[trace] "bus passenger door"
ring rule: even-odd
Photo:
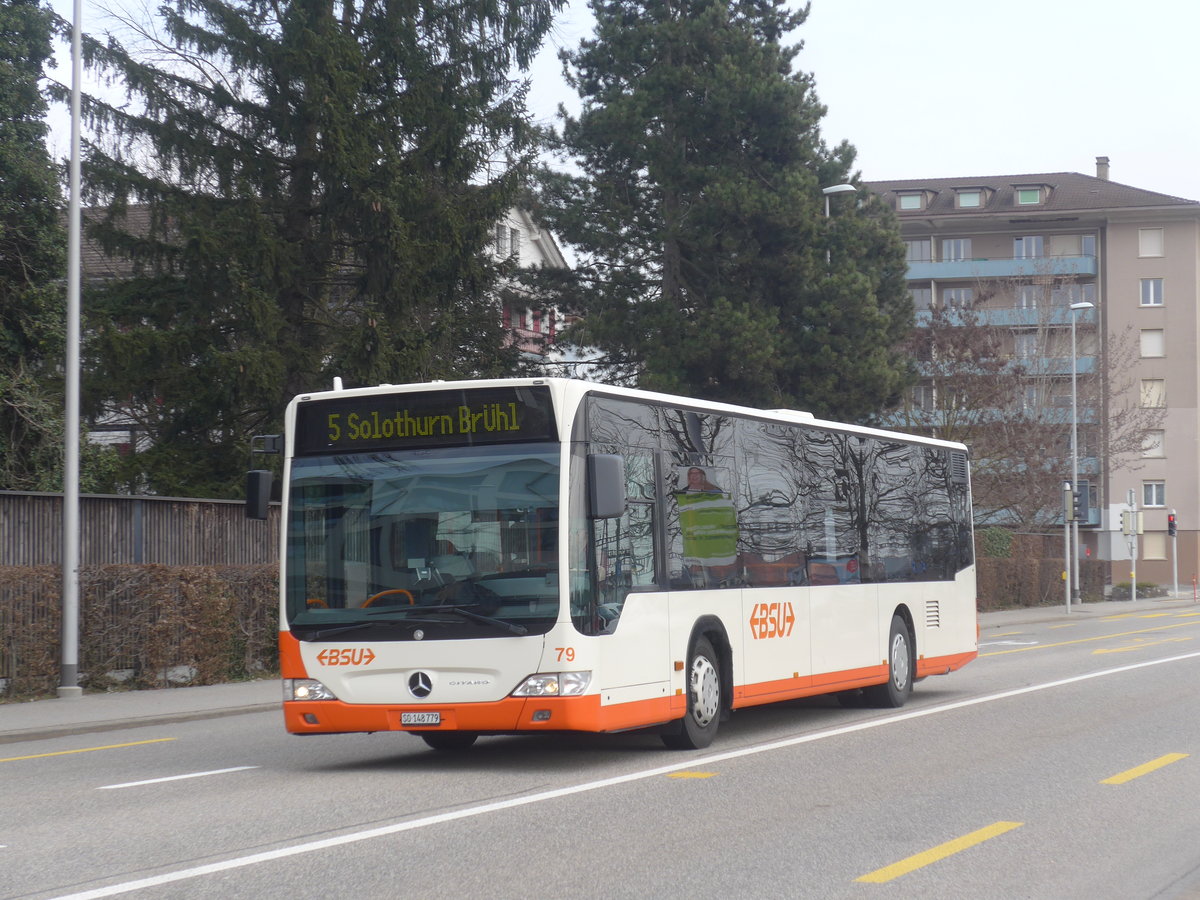
[[[624,456],[627,501],[624,514],[617,518],[592,520],[593,546],[602,630],[598,643],[600,683],[605,704],[650,699],[661,696],[670,677],[667,604],[666,594],[653,589],[657,586],[655,497],[656,487],[654,456],[649,452],[627,451]]]

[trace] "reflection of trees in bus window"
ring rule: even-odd
[[[598,397],[592,401],[591,426],[595,452],[627,453],[629,446],[662,451],[666,575],[673,590],[743,582],[750,586],[948,579],[972,561],[970,513],[965,454],[877,436],[826,430],[803,424],[761,421]],[[691,493],[710,493],[736,512],[733,519],[709,534],[719,542],[734,535],[733,563],[727,548],[718,554],[698,550],[697,541],[685,539],[688,515],[680,516],[692,480]],[[654,498],[646,481],[631,486],[631,497]],[[952,477],[955,456],[961,460],[960,477]]]
[[[616,627],[631,588],[655,585],[654,520],[655,481],[653,455],[628,452],[624,454],[627,502],[624,515],[614,518],[592,520],[593,563],[597,588],[598,631],[611,633]]]
[[[741,471],[742,503],[739,514],[740,549],[745,581],[752,586],[763,587],[805,583],[807,579],[805,545],[801,535],[801,526],[810,493],[801,482],[796,443],[801,431],[794,427],[755,422],[745,423],[742,438],[743,466]]]

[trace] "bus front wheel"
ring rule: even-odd
[[[687,669],[687,710],[683,718],[661,735],[664,743],[669,749],[703,749],[711,744],[718,730],[722,707],[721,678],[718,658],[709,640],[702,637],[697,639],[690,654]]]
[[[883,708],[898,708],[903,706],[912,690],[913,682],[913,656],[911,638],[907,624],[901,616],[897,615],[892,618],[888,646],[888,679],[886,683],[865,688],[863,694],[870,705]]]

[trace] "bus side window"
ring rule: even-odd
[[[592,542],[598,594],[598,606],[602,632],[611,632],[616,627],[628,593],[632,588],[655,585],[656,579],[654,536],[654,505],[655,487],[653,458],[650,454],[636,455],[628,452],[625,456],[627,500],[624,514],[619,517],[592,520]]]

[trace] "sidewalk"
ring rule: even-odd
[[[20,703],[0,703],[0,744],[70,735],[108,731],[145,725],[162,724],[279,709],[283,697],[278,678],[221,685],[83,695],[77,699],[51,699]],[[1133,601],[1111,601],[1074,605],[1067,615],[1065,601],[1058,604],[981,613],[979,619],[982,637],[989,631],[1023,625],[1065,622],[1087,618],[1200,608],[1189,594],[1175,598],[1156,598]]]
[[[280,710],[282,698],[281,684],[278,678],[220,685],[90,694],[74,699],[50,699],[27,702],[0,703],[0,744],[78,734],[93,733],[154,724],[163,724],[269,710]]]

